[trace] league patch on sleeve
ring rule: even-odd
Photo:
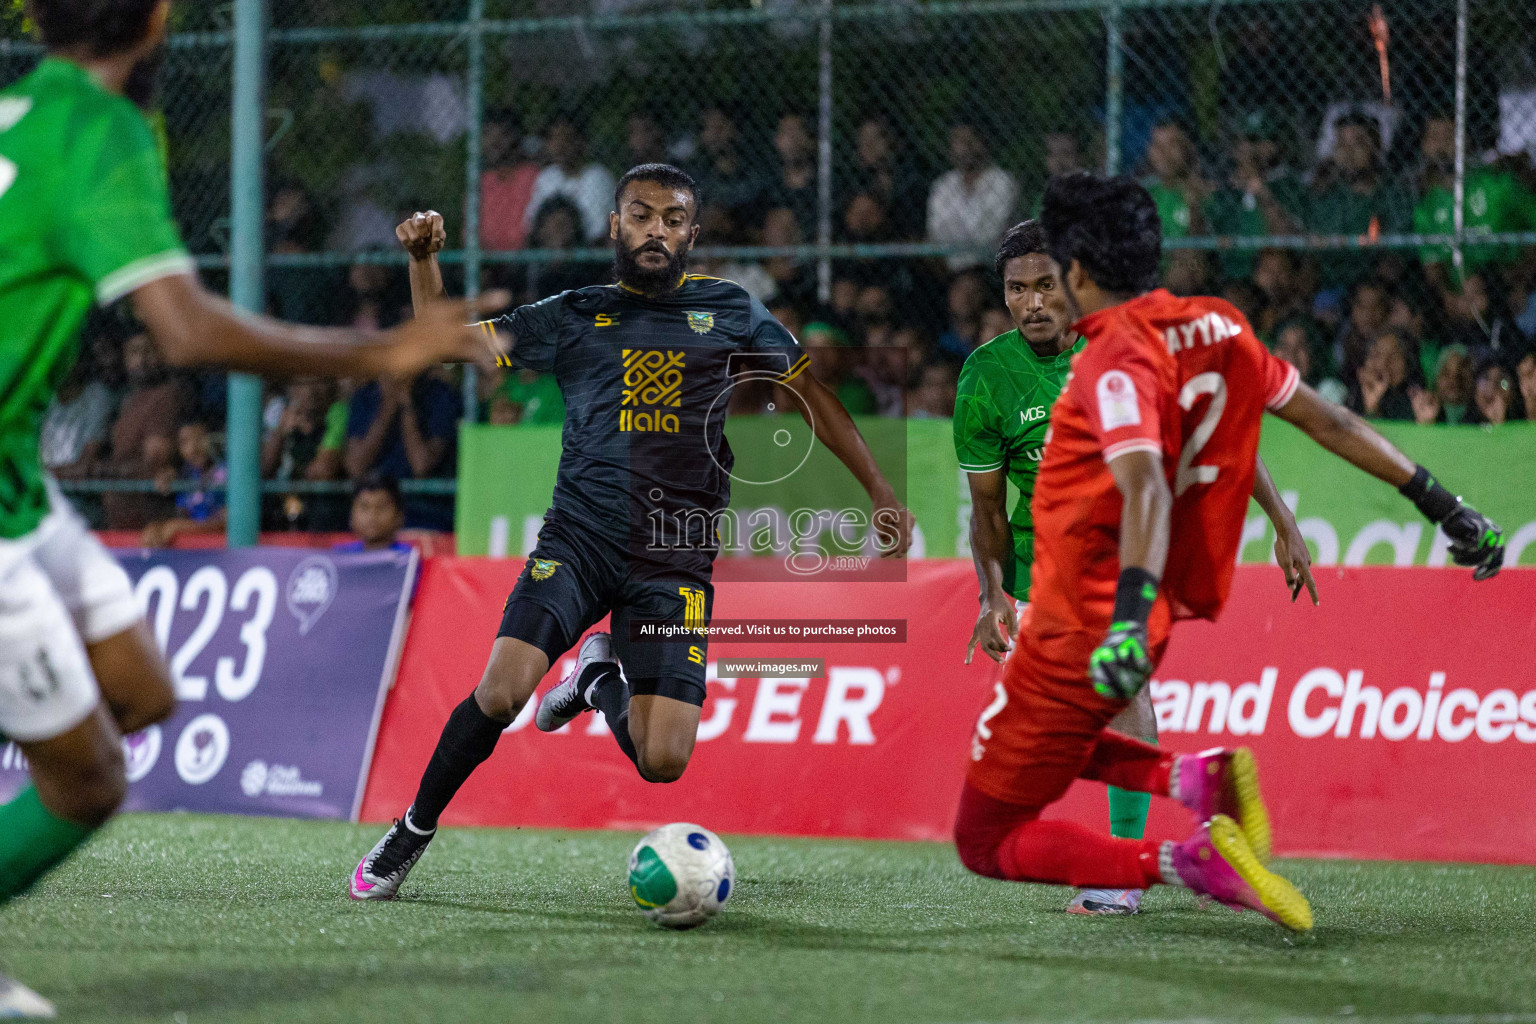
[[[1139,425],[1141,421],[1135,385],[1130,376],[1122,370],[1109,370],[1100,376],[1096,388],[1102,430],[1106,433],[1119,428]]]

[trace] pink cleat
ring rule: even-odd
[[[424,832],[409,823],[410,813],[408,809],[406,815],[395,822],[393,826],[357,866],[349,880],[349,894],[353,900],[393,900],[411,869],[423,855],[436,830]]]
[[[1312,930],[1313,920],[1309,902],[1289,881],[1265,868],[1257,859],[1235,821],[1223,814],[1216,814],[1183,843],[1167,843],[1162,847],[1161,864],[1165,880],[1179,882],[1198,894],[1208,895],[1229,907],[1254,909],[1289,930],[1300,932]]]
[[[1192,755],[1182,755],[1177,758],[1170,782],[1170,794],[1193,812],[1197,823],[1205,822],[1217,814],[1227,815],[1238,823],[1253,854],[1261,864],[1267,864],[1271,858],[1271,831],[1267,810],[1260,795],[1255,758],[1248,748],[1214,748]]]

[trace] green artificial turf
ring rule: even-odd
[[[1278,864],[1314,901],[1317,932],[1295,940],[1258,915],[1199,908],[1184,891],[1157,890],[1134,919],[1086,919],[1062,914],[1066,889],[991,882],[967,875],[944,845],[726,837],[735,855],[739,883],[725,914],[700,930],[672,934],[646,923],[626,894],[625,863],[636,834],[445,829],[393,904],[358,904],[345,897],[347,874],[382,831],[376,826],[176,815],[135,815],[120,819],[32,893],[0,911],[0,968],[57,1001],[64,1019],[76,1021],[380,1022],[789,1020],[833,1024],[872,1022],[1393,1019],[1423,1023],[1536,1022],[1536,871],[1520,868],[1302,861]]]

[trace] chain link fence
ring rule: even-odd
[[[958,358],[1002,325],[989,255],[1003,229],[1035,211],[1047,176],[1080,167],[1138,174],[1157,198],[1168,246],[1164,279],[1174,291],[1222,293],[1246,310],[1269,342],[1349,391],[1378,329],[1412,333],[1411,376],[1431,382],[1453,343],[1489,352],[1513,375],[1527,332],[1536,332],[1536,173],[1536,7],[1525,0],[1227,0],[991,0],[853,4],[756,0],[749,6],[585,0],[270,0],[265,110],[267,298],[273,313],[313,323],[393,323],[409,306],[394,224],[415,209],[437,208],[450,225],[449,288],[507,286],[523,301],[608,278],[607,218],[614,178],[635,163],[661,159],[688,167],[704,186],[704,227],[694,264],[744,282],[794,326],[830,321],[856,343],[908,345],[911,373],[897,411],[942,414]],[[166,64],[164,114],[173,200],[186,240],[214,282],[229,267],[232,5],[179,3]],[[22,75],[38,58],[14,9],[0,23],[0,82]],[[464,416],[494,415],[495,381],[465,386]]]

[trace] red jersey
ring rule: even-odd
[[[1109,627],[1120,568],[1119,543],[1122,499],[1106,463],[1122,453],[1141,450],[1161,453],[1173,500],[1169,553],[1160,588],[1174,618],[1216,618],[1228,595],[1253,482],[1262,413],[1288,403],[1300,379],[1294,367],[1270,354],[1235,306],[1214,297],[1179,298],[1161,289],[1085,317],[1074,326],[1087,340],[1052,411],[1050,433],[1032,502],[1037,537],[1032,582],[1032,628],[1038,636],[1087,631],[1097,641]]]

